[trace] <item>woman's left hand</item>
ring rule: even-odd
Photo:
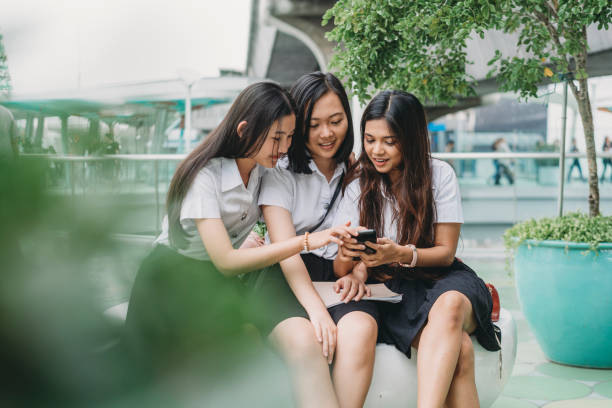
[[[360,253],[360,258],[367,267],[373,267],[396,262],[399,258],[399,250],[400,246],[388,238],[378,238],[376,243],[366,242],[365,245],[375,250],[376,252],[372,254],[368,254],[364,252]]]
[[[252,231],[251,231],[247,238],[245,240],[240,247],[241,249],[254,248],[262,246],[266,243],[265,242],[264,238],[260,237],[256,232]]]

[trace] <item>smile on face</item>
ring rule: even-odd
[[[266,136],[265,141],[261,148],[253,157],[256,163],[267,168],[271,168],[275,166],[279,158],[286,154],[291,144],[295,128],[295,114],[290,114],[275,121],[271,126]]]
[[[392,179],[400,174],[399,170],[401,165],[402,159],[399,143],[395,134],[391,129],[385,119],[368,120],[365,125],[364,136],[364,149],[369,159],[379,173],[388,174]]]
[[[348,122],[346,114],[339,97],[334,92],[329,91],[317,100],[313,108],[310,122],[306,124],[309,128],[309,134],[306,146],[310,153],[313,159],[332,159],[344,141],[348,128]]]

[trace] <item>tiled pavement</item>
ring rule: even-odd
[[[463,260],[471,266],[487,282],[493,283],[498,289],[503,307],[510,310],[517,324],[518,336],[517,358],[512,375],[501,396],[491,408],[612,408],[612,369],[589,369],[566,366],[550,362],[543,353],[528,325],[520,308],[511,274],[506,270],[505,259],[499,257],[495,259],[488,259],[473,255],[473,251],[468,254],[463,254]]]

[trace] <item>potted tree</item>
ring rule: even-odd
[[[588,165],[588,215],[573,214],[563,217],[523,223],[510,230],[506,236],[516,250],[517,287],[525,314],[544,350],[552,360],[573,364],[593,366],[612,366],[612,307],[610,300],[612,273],[610,247],[612,243],[610,218],[600,216],[598,183],[593,120],[587,81],[587,28],[608,29],[612,18],[612,3],[598,0],[520,0],[500,1],[496,0],[451,2],[426,0],[372,2],[353,0],[340,0],[324,15],[323,24],[333,19],[335,27],[327,34],[328,39],[339,42],[332,64],[362,102],[375,90],[387,88],[408,89],[430,104],[440,102],[452,105],[461,97],[476,96],[476,83],[466,70],[468,59],[466,44],[475,34],[483,38],[493,32],[509,34],[507,40],[516,42],[512,55],[505,55],[498,49],[489,61],[489,77],[496,77],[500,90],[517,92],[524,99],[537,96],[538,86],[548,81],[565,81],[576,100],[584,132]],[[584,349],[588,357],[565,359],[553,347],[570,348],[563,343],[582,338],[575,344],[596,343],[599,348]],[[605,333],[594,328],[597,318],[606,329]],[[571,320],[578,325],[572,328],[562,327],[562,323]],[[558,323],[552,323],[553,309],[559,310]],[[606,360],[597,357],[607,347]],[[591,291],[586,289],[607,288],[607,292]],[[573,280],[563,281],[565,275]]]

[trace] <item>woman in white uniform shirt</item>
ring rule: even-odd
[[[179,358],[202,352],[212,353],[214,345],[239,335],[245,320],[239,317],[249,313],[236,275],[263,268],[300,252],[305,245],[316,248],[326,245],[346,229],[328,229],[306,237],[302,236],[258,248],[239,249],[261,215],[257,203],[263,167],[272,168],[289,147],[295,126],[294,104],[288,93],[275,83],[262,82],[250,86],[241,92],[218,127],[199,144],[177,168],[170,185],[167,200],[168,214],[154,248],[141,265],[131,295],[126,324],[126,340],[157,368],[166,366]]]
[[[410,346],[418,347],[418,407],[478,407],[478,399],[475,385],[473,347],[469,334],[474,333],[483,347],[492,351],[500,348],[490,317],[492,301],[484,282],[467,266],[454,257],[463,220],[458,183],[453,170],[447,163],[431,158],[424,109],[416,97],[401,91],[386,91],[376,96],[365,109],[361,122],[364,151],[347,179],[348,185],[334,222],[341,223],[351,220],[352,224],[374,229],[379,237],[377,243],[366,243],[376,253],[368,254],[361,252],[366,248],[350,238],[341,248],[334,264],[338,276],[349,272],[356,266],[353,257],[360,257],[359,266],[366,265],[371,275],[383,281],[393,290],[404,295],[401,303],[380,305],[381,320],[380,341],[392,344],[410,357]]]
[[[276,266],[263,272],[254,292],[276,300],[278,312],[274,318],[277,322],[270,335],[286,358],[294,379],[296,396],[300,407],[362,407],[371,380],[377,332],[378,309],[374,302],[348,302],[353,298],[358,300],[366,293],[365,270],[360,278],[349,274],[337,283],[347,303],[327,309],[312,285],[312,281],[337,281],[333,271],[333,261],[337,252],[337,245],[331,245],[290,257],[280,263],[283,272]],[[280,161],[276,168],[266,171],[259,199],[272,243],[294,238],[296,234],[321,230],[331,226],[339,202],[341,186],[352,149],[354,140],[348,99],[340,81],[330,73],[315,72],[300,77],[290,91],[297,104],[296,134],[286,159]],[[334,364],[331,378],[328,366],[333,360]]]

